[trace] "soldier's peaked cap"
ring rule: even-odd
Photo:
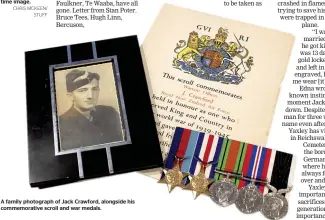
[[[66,79],[67,92],[72,92],[77,89],[83,86],[88,84],[94,79],[100,80],[100,76],[96,73],[89,72],[87,71],[83,71],[76,69],[68,73],[67,72]]]

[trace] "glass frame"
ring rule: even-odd
[[[52,110],[53,128],[54,140],[55,156],[94,150],[120,146],[131,144],[131,138],[127,118],[123,94],[118,65],[117,56],[110,56],[108,57],[104,57],[73,62],[63,63],[62,64],[50,65],[49,70],[50,80],[51,102]],[[85,67],[85,66],[105,63],[112,62],[113,71],[114,75],[115,87],[117,93],[117,97],[121,120],[122,130],[124,137],[123,141],[112,142],[82,147],[78,147],[71,149],[67,150],[63,150],[60,148],[59,127],[58,120],[56,95],[55,78],[55,71],[66,69],[81,67]]]

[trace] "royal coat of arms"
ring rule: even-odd
[[[214,39],[207,35],[199,37],[198,33],[194,31],[190,33],[188,41],[182,40],[178,42],[174,51],[178,55],[174,58],[173,65],[174,67],[183,71],[201,78],[213,81],[217,81],[228,84],[239,84],[245,79],[244,74],[250,71],[253,65],[253,57],[249,55],[248,49],[241,45],[241,44],[235,35],[235,37],[237,42],[231,42],[227,43],[226,41],[228,37],[228,30],[220,27]]]

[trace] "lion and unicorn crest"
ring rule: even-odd
[[[238,84],[245,79],[244,74],[251,71],[253,64],[253,57],[249,55],[248,49],[243,46],[234,34],[237,42],[231,42],[227,43],[226,41],[228,37],[228,30],[220,27],[214,39],[207,35],[203,35],[199,37],[198,33],[194,31],[189,34],[188,41],[182,40],[178,42],[174,51],[178,55],[174,58],[173,65],[174,67],[188,73],[204,79],[221,82],[227,84]]]

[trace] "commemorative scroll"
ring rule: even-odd
[[[166,4],[161,10],[142,46],[142,52],[145,63],[147,80],[162,152],[165,158],[170,147],[173,134],[177,126],[244,142],[265,146],[266,144],[278,97],[282,80],[284,76],[294,41],[294,37],[290,34],[254,25],[219,17]],[[159,170],[146,171],[146,174],[159,179]],[[176,21],[181,17],[181,24]]]

